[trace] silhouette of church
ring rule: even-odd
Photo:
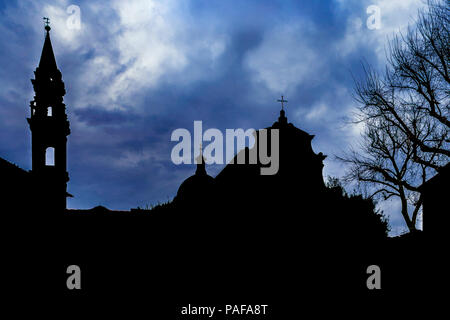
[[[326,157],[321,152],[317,154],[313,151],[311,143],[314,136],[296,127],[290,122],[289,124],[283,107],[278,120],[270,127],[266,128],[268,138],[271,135],[271,130],[276,129],[279,133],[279,169],[274,175],[261,175],[261,168],[269,166],[271,164],[262,164],[259,158],[253,165],[250,160],[250,153],[259,151],[263,139],[260,139],[260,131],[256,132],[257,141],[251,150],[247,147],[240,151],[233,159],[214,179],[206,174],[204,161],[198,161],[196,173],[184,181],[178,191],[175,202],[198,204],[198,196],[206,191],[210,194],[212,189],[217,194],[225,195],[238,202],[244,203],[246,198],[254,197],[260,202],[280,196],[286,201],[286,197],[298,195],[308,196],[325,192],[325,186],[322,175],[323,161]],[[272,153],[270,139],[267,139],[268,151]],[[245,163],[238,164],[238,159],[245,159]],[[212,196],[215,202],[217,197]],[[275,203],[278,208],[280,203]]]
[[[26,171],[10,163],[4,159],[0,159],[0,170],[2,178],[2,194],[4,198],[2,205],[8,208],[12,208],[39,211],[44,210],[54,212],[63,212],[66,208],[66,198],[71,195],[67,193],[67,184],[69,177],[67,170],[67,137],[70,133],[70,127],[63,98],[66,93],[61,73],[57,66],[50,38],[50,25],[45,25],[46,35],[39,64],[34,73],[36,77],[31,80],[35,94],[34,99],[30,103],[30,116],[27,120],[30,127],[32,138],[32,167],[31,171]]]
[[[2,207],[13,212],[28,211],[40,221],[39,226],[23,222],[18,214],[18,232],[14,236],[23,242],[23,247],[31,250],[18,251],[21,257],[29,257],[14,280],[28,282],[19,288],[28,288],[29,279],[22,276],[29,271],[30,262],[44,261],[43,266],[51,266],[50,270],[41,270],[46,287],[56,267],[57,274],[75,261],[90,272],[92,280],[83,292],[95,291],[110,295],[118,291],[131,293],[132,284],[140,284],[142,288],[152,288],[153,292],[170,291],[170,296],[183,290],[190,300],[195,288],[201,288],[202,293],[227,294],[227,298],[251,292],[254,297],[293,297],[287,286],[317,293],[351,287],[365,290],[366,267],[374,263],[382,263],[389,271],[382,279],[404,279],[400,287],[408,287],[410,278],[416,280],[416,271],[426,266],[432,257],[430,248],[422,251],[422,262],[418,264],[413,254],[420,243],[387,242],[387,222],[377,213],[373,202],[358,195],[347,195],[339,185],[325,185],[322,173],[325,154],[314,152],[311,144],[313,136],[289,123],[283,105],[278,119],[266,131],[279,130],[279,171],[273,175],[261,175],[261,169],[268,164],[249,162],[250,148],[243,149],[232,159],[245,158],[246,164],[228,164],[215,178],[208,176],[203,155],[198,156],[196,173],[182,182],[173,201],[149,210],[112,211],[101,206],[86,210],[66,210],[68,174],[66,146],[70,128],[63,99],[65,91],[61,73],[58,69],[50,40],[50,28],[47,24],[41,57],[32,82],[35,93],[28,120],[32,136],[32,170],[26,171],[0,157],[0,167]],[[424,212],[436,215],[445,199],[448,182],[448,164],[445,171],[424,184]],[[117,270],[127,275],[121,283],[117,276]],[[64,243],[64,250],[55,249],[55,243]],[[67,275],[63,272],[63,281],[58,281],[55,287],[65,283]],[[438,228],[439,218],[430,218]],[[56,215],[34,214],[53,211]],[[256,139],[254,148],[259,148],[260,139]],[[155,277],[141,277],[145,272]],[[422,283],[431,283],[427,277]],[[45,216],[52,218],[49,224]]]
[[[340,229],[343,234],[360,228],[367,237],[373,236],[377,237],[386,235],[386,226],[374,212],[374,207],[358,204],[355,199],[347,199],[324,185],[322,174],[324,155],[313,151],[311,143],[313,136],[289,123],[284,108],[284,98],[278,101],[282,102],[279,119],[267,128],[267,137],[271,137],[271,130],[279,130],[279,168],[275,175],[261,175],[261,168],[269,166],[258,159],[256,163],[249,162],[251,150],[247,147],[240,151],[228,165],[214,178],[207,174],[203,155],[198,159],[196,173],[182,183],[173,201],[150,210],[134,209],[127,211],[115,211],[99,206],[88,210],[66,209],[66,198],[71,196],[67,191],[68,177],[66,148],[70,127],[63,98],[66,93],[61,73],[57,66],[50,38],[50,25],[45,26],[46,35],[39,64],[35,71],[35,78],[31,80],[36,94],[30,104],[30,116],[28,120],[32,136],[32,170],[26,171],[2,159],[0,165],[3,179],[2,190],[5,207],[27,209],[34,211],[67,212],[72,214],[83,213],[150,213],[166,213],[167,219],[175,215],[180,221],[201,219],[203,223],[214,221],[226,226],[233,225],[238,219],[244,225],[257,221],[260,225],[271,226],[277,223],[297,229],[301,223],[303,230],[330,228]],[[342,217],[330,213],[339,208],[349,217]],[[257,143],[252,147],[259,150],[261,131],[256,131]],[[235,164],[240,157],[246,158],[245,164]],[[272,152],[270,139],[268,139],[268,153]],[[347,230],[336,226],[348,226]],[[361,211],[366,213],[357,215]],[[374,231],[373,235],[368,230]]]
[[[278,119],[271,127],[266,128],[268,137],[274,129],[278,130],[279,138],[279,170],[273,175],[261,175],[261,169],[270,165],[261,163],[259,159],[254,164],[250,160],[250,154],[261,147],[260,130],[256,131],[256,142],[251,150],[247,147],[240,151],[214,179],[207,174],[202,153],[199,157],[195,174],[188,178],[180,185],[177,195],[172,203],[165,205],[166,210],[175,212],[179,220],[185,219],[207,223],[220,224],[223,229],[242,229],[242,233],[248,233],[249,227],[254,231],[256,226],[263,228],[281,228],[289,234],[304,237],[310,237],[319,230],[330,237],[338,235],[341,239],[358,237],[367,241],[376,241],[387,236],[387,223],[377,214],[372,202],[361,197],[349,197],[342,194],[342,189],[329,188],[324,184],[322,172],[326,155],[314,152],[311,143],[314,136],[296,127],[288,121],[283,106]],[[245,159],[245,164],[238,164],[238,158]],[[268,138],[270,155],[272,147]]]

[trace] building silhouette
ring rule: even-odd
[[[38,211],[44,210],[48,212],[63,212],[66,208],[66,197],[71,196],[67,191],[67,184],[69,177],[67,170],[67,137],[70,133],[70,127],[63,98],[66,93],[61,73],[57,66],[50,38],[50,27],[47,23],[45,27],[46,34],[39,64],[34,72],[35,78],[31,80],[35,94],[34,99],[30,103],[30,116],[27,120],[30,128],[32,140],[32,171],[26,171],[15,166],[5,160],[1,159],[0,166],[3,180],[2,193],[5,197],[3,203],[7,208],[11,208]]]
[[[447,213],[448,209],[444,209],[448,206],[447,198],[449,190],[450,172],[450,163],[449,163],[444,167],[434,176],[419,187],[423,197],[423,212],[424,218],[423,223],[423,227],[431,236],[436,237],[442,236],[447,233],[446,228],[450,219]]]
[[[30,103],[30,115],[28,119],[32,140],[32,171],[25,171],[1,158],[0,169],[3,174],[3,194],[8,196],[4,199],[5,207],[26,209],[31,212],[51,212],[88,215],[98,215],[139,213],[151,216],[164,216],[166,223],[174,217],[182,224],[190,223],[200,225],[212,223],[224,230],[240,222],[243,231],[256,222],[264,227],[284,225],[291,235],[301,229],[305,237],[320,228],[330,234],[354,234],[361,228],[361,236],[378,238],[386,235],[386,225],[369,205],[361,205],[356,199],[347,199],[326,187],[322,175],[324,155],[313,151],[311,141],[315,137],[288,122],[283,104],[285,100],[281,98],[282,105],[278,119],[267,129],[267,138],[273,130],[279,131],[279,167],[275,175],[261,175],[261,169],[268,166],[258,159],[256,163],[249,161],[250,153],[261,147],[261,130],[256,131],[257,143],[252,149],[246,148],[240,150],[233,160],[214,178],[207,174],[203,155],[198,159],[196,173],[182,183],[174,200],[151,210],[138,208],[127,211],[116,211],[100,206],[88,210],[66,209],[67,187],[69,176],[67,169],[67,138],[71,132],[63,98],[66,93],[61,73],[57,65],[50,38],[50,25],[45,26],[46,34],[39,64],[34,73],[36,77],[31,80],[36,95]],[[270,139],[268,138],[268,154],[272,153]],[[245,164],[238,164],[238,158],[246,158]],[[341,209],[342,215],[332,213]]]
[[[226,293],[228,297],[249,291],[255,296],[266,298],[264,290],[270,288],[270,294],[289,296],[281,285],[295,283],[295,287],[322,294],[325,290],[347,288],[367,289],[364,282],[367,265],[379,263],[389,270],[384,279],[403,281],[399,287],[416,286],[408,281],[416,277],[416,268],[424,269],[433,256],[429,249],[421,251],[424,262],[416,263],[415,249],[425,245],[416,234],[412,247],[409,239],[387,240],[387,222],[377,213],[373,202],[356,195],[348,195],[338,186],[324,184],[322,172],[326,156],[313,150],[311,143],[314,136],[289,123],[283,105],[278,119],[267,130],[279,130],[279,169],[275,175],[260,175],[265,163],[248,161],[252,149],[244,148],[232,160],[236,163],[239,156],[247,159],[244,164],[227,164],[215,178],[208,175],[203,154],[198,158],[196,172],[180,184],[175,200],[148,210],[113,211],[101,206],[86,210],[66,209],[68,175],[66,146],[70,128],[63,99],[65,91],[61,73],[58,69],[50,40],[50,28],[47,24],[45,39],[40,61],[32,81],[35,95],[30,104],[29,124],[32,136],[32,169],[28,172],[0,157],[1,206],[11,213],[26,212],[37,220],[23,219],[23,215],[14,215],[15,237],[22,246],[18,253],[31,259],[19,266],[20,275],[13,280],[30,281],[22,275],[29,273],[29,266],[36,261],[48,261],[49,271],[40,269],[46,282],[56,274],[62,275],[55,286],[65,285],[67,265],[76,263],[91,273],[90,288],[83,287],[83,293],[91,291],[112,294],[118,291],[130,293],[132,285],[138,283],[157,292],[182,290],[191,300],[193,288],[209,288],[202,293]],[[424,185],[424,210],[427,216],[440,212],[448,187],[448,165],[444,172]],[[429,225],[444,230],[439,217],[431,217]],[[118,270],[127,275],[125,281],[116,283]],[[432,278],[428,277],[418,287],[426,287]],[[60,243],[64,243],[64,250],[55,247]],[[153,277],[140,277],[149,272]]]
[[[54,211],[66,210],[67,184],[69,177],[67,170],[67,137],[70,133],[70,127],[63,98],[66,93],[61,73],[57,66],[50,39],[50,25],[45,26],[46,34],[45,40],[39,64],[34,73],[36,78],[31,80],[35,93],[34,100],[30,102],[31,117],[27,119],[30,127],[32,138],[32,168],[31,173],[36,181],[45,181],[46,193],[41,195],[40,199],[41,203],[40,205]]]

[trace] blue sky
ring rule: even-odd
[[[72,131],[68,144],[69,192],[76,196],[67,203],[70,208],[89,208],[100,204],[117,210],[154,204],[173,198],[181,182],[194,172],[193,166],[171,164],[170,152],[175,143],[170,141],[171,132],[179,127],[193,130],[193,120],[202,120],[204,129],[217,128],[224,132],[226,128],[260,128],[270,126],[278,115],[279,107],[276,101],[282,94],[288,99],[287,115],[290,122],[317,137],[313,141],[313,150],[329,155],[325,162],[324,175],[342,176],[345,168],[332,157],[358,142],[361,127],[345,124],[355,110],[356,104],[352,97],[353,75],[360,76],[363,59],[381,71],[385,63],[385,49],[387,38],[412,23],[424,3],[420,0],[349,0],[293,1],[236,0],[158,1],[154,0],[78,1],[0,1],[0,156],[26,169],[31,169],[30,134],[26,120],[33,95],[30,79],[39,61],[44,38],[42,16],[51,19],[51,37],[58,65],[63,75],[67,92],[65,99]],[[390,218],[393,235],[405,229],[396,201],[380,204]],[[381,24],[379,29],[368,29],[366,22],[370,15],[366,11],[371,4],[379,7]],[[80,7],[80,28],[75,28],[67,21],[74,18],[71,4]],[[221,166],[212,166],[207,170],[214,176],[220,171]]]

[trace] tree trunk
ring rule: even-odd
[[[410,232],[411,233],[417,231],[417,230],[414,223],[411,220],[408,213],[408,203],[406,197],[404,193],[403,187],[400,187],[399,191],[400,191],[401,204],[402,208],[401,209],[401,213],[405,221]]]

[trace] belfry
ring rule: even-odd
[[[34,100],[30,102],[31,115],[28,119],[32,137],[32,168],[31,173],[36,184],[35,197],[37,206],[53,211],[66,209],[67,185],[69,178],[67,170],[67,137],[70,133],[70,129],[63,97],[66,92],[61,73],[57,66],[50,38],[50,28],[48,19],[44,17],[46,34],[39,64],[34,73],[36,78],[31,80],[35,93]]]

